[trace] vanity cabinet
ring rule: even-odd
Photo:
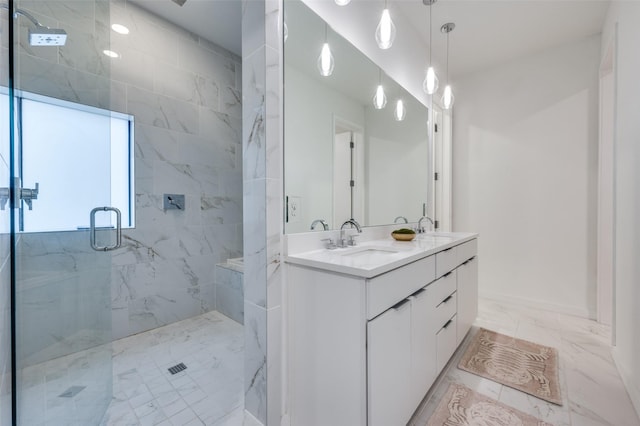
[[[450,247],[371,278],[362,277],[291,263],[287,267],[289,287],[289,329],[291,424],[310,426],[385,426],[406,424],[462,340],[477,312],[477,272],[476,245],[474,240]]]
[[[368,411],[369,425],[376,426],[402,425],[408,422],[414,409],[413,402],[411,398],[412,387],[407,385],[411,383],[412,376],[411,359],[412,338],[411,334],[412,314],[412,303],[410,299],[406,299],[367,323],[367,377]],[[388,391],[393,388],[393,392]]]

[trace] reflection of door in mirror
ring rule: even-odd
[[[434,154],[434,220],[438,225],[437,230],[443,232],[448,232],[452,230],[452,211],[451,207],[452,189],[452,159],[451,128],[451,114],[434,106],[434,123],[435,123],[433,144]]]
[[[364,192],[363,188],[364,178],[363,132],[360,127],[341,119],[335,118],[334,123],[334,145],[333,150],[334,154],[333,169],[333,220],[334,228],[338,227],[347,220],[353,218],[361,222],[364,220]]]

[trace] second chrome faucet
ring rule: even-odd
[[[359,235],[350,235],[347,242],[346,235],[346,230],[344,226],[351,225],[351,228],[355,227],[358,233],[363,233],[360,225],[355,219],[351,218],[343,223],[340,229],[340,238],[338,242],[337,246],[343,248],[350,246],[356,246],[355,238]]]

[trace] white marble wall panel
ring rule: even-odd
[[[93,32],[95,24],[96,12],[100,13],[100,10],[96,11],[95,3],[91,1],[74,2],[73,7],[69,7],[69,3],[62,1],[20,0],[20,8],[30,11],[57,21],[57,25],[68,26],[74,26],[88,33]]]
[[[245,367],[244,371],[245,387],[245,409],[265,425],[267,424],[267,311],[263,308],[245,300],[244,318],[245,334]],[[245,260],[245,268],[248,267]]]
[[[128,112],[136,116],[136,122],[170,130],[194,134],[198,134],[199,128],[198,111],[196,106],[188,102],[178,100],[161,95],[155,92],[145,90],[134,87],[129,87],[127,93]]]
[[[196,43],[191,42],[182,38],[178,55],[178,63],[185,67],[187,63],[190,70],[201,75],[215,75],[220,85],[233,87],[236,84],[235,71],[238,66],[237,62],[231,58],[226,57],[213,52],[205,47]]]
[[[283,209],[282,196],[282,106],[280,97],[282,90],[281,75],[282,66],[279,27],[281,1],[276,0],[258,1],[245,0],[243,5],[243,146],[245,256],[245,348],[246,352],[245,375],[245,409],[263,424],[280,425],[282,398],[281,363],[282,279],[281,264]],[[266,321],[266,324],[256,325],[257,320]],[[266,348],[262,341],[269,342]]]
[[[82,70],[93,74],[104,75],[108,75],[110,66],[109,58],[102,54],[102,50],[110,49],[109,28],[97,23],[96,24],[96,31],[88,32],[84,29],[69,25],[65,25],[64,28],[68,35],[66,45],[59,47],[59,59],[60,63],[68,67]]]
[[[215,292],[216,310],[237,322],[244,324],[244,302],[243,279],[243,273],[237,270],[230,268],[224,264],[220,264],[215,266]]]
[[[214,265],[231,257],[242,256],[242,209],[241,112],[242,100],[240,79],[241,61],[239,57],[124,0],[105,2],[82,2],[62,3],[27,0],[20,6],[33,12],[47,25],[65,27],[70,35],[66,47],[58,49],[33,49],[25,45],[20,58],[20,82],[25,89],[66,100],[105,107],[133,115],[135,120],[135,158],[136,228],[123,231],[123,248],[112,253],[111,290],[114,336],[122,337],[202,313],[215,308]],[[77,282],[84,276],[74,269],[74,261],[82,261],[82,252],[71,257],[47,243],[29,245],[25,253],[37,253],[31,260],[28,279],[49,270],[76,271],[70,282]],[[186,210],[164,212],[162,199],[164,193],[185,194]],[[127,37],[109,31],[109,22],[125,24],[131,31]],[[106,43],[122,56],[109,61],[102,53]],[[43,286],[40,292],[50,296],[47,287]]]

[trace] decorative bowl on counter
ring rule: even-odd
[[[400,241],[412,241],[415,237],[416,235],[414,230],[407,228],[400,228],[402,229],[394,230],[391,234],[391,235],[395,240]]]

